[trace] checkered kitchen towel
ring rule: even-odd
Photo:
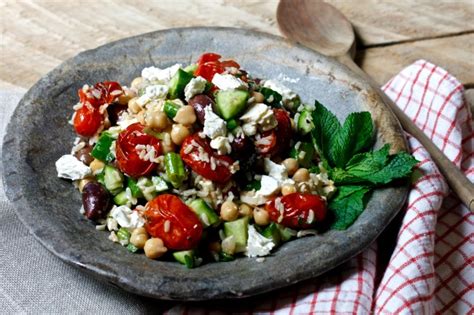
[[[181,305],[171,309],[168,313],[219,313],[233,310],[240,313],[317,314],[335,313],[360,314],[374,313],[389,314],[407,313],[420,314],[446,313],[451,314],[474,314],[474,215],[451,194],[444,179],[426,151],[415,138],[408,136],[411,153],[420,161],[407,203],[399,218],[378,241],[360,255],[324,276],[289,287],[243,303],[216,305]],[[474,141],[473,122],[469,107],[463,96],[463,87],[458,81],[443,69],[421,59],[405,69],[382,88],[457,166],[473,181],[474,177]],[[390,248],[389,233],[393,234],[393,245],[385,262],[386,248]]]

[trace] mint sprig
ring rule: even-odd
[[[381,149],[374,151],[367,151],[374,143],[374,130],[372,118],[369,112],[363,112],[351,113],[341,125],[336,116],[327,109],[323,105],[316,101],[312,117],[315,128],[311,132],[312,140],[322,160],[327,166],[330,178],[335,182],[338,192],[329,202],[328,207],[335,217],[331,227],[340,230],[345,230],[355,221],[365,208],[368,197],[373,189],[390,183],[395,180],[408,177],[412,173],[413,167],[419,162],[406,152],[399,152],[393,155],[389,155],[390,146],[386,144]]]

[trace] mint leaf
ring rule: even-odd
[[[371,146],[373,142],[373,136],[374,130],[370,112],[365,112],[351,113],[346,119],[342,126],[335,115],[328,110],[323,105],[316,101],[315,104],[315,109],[312,114],[312,119],[314,126],[311,135],[313,143],[318,150],[319,155],[324,159],[328,161],[331,166],[343,168],[346,164],[354,155]]]
[[[354,156],[348,163],[346,169],[336,168],[331,171],[331,177],[337,185],[357,184],[374,185],[380,185],[387,184],[393,180],[406,177],[411,174],[413,167],[419,162],[406,152],[400,152],[391,156],[389,154],[389,146],[388,144],[377,151],[359,154]]]
[[[390,161],[384,168],[379,171],[372,174],[365,174],[363,178],[369,180],[375,184],[387,184],[393,180],[403,178],[409,176],[412,172],[412,168],[420,162],[406,152],[400,152],[390,157]]]
[[[370,187],[365,186],[340,186],[336,195],[329,203],[328,207],[335,217],[331,227],[337,230],[345,230],[355,221],[365,208]]]
[[[334,166],[342,168],[353,156],[372,145],[373,141],[373,125],[370,113],[368,112],[358,112],[356,113],[351,113],[346,119],[343,125],[331,139],[329,153],[329,160]]]
[[[315,109],[312,114],[312,119],[314,126],[313,130],[311,132],[311,136],[313,143],[317,149],[319,154],[323,159],[328,160],[329,156],[329,152],[333,136],[342,128],[336,116],[333,114],[317,101],[315,101]]]

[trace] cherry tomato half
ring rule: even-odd
[[[179,250],[186,250],[191,249],[197,246],[202,236],[203,228],[201,223],[194,212],[192,212],[186,204],[181,201],[177,196],[169,194],[164,194],[158,196],[146,204],[144,214],[146,221],[145,228],[150,235],[162,239],[164,244],[168,249]]]
[[[261,136],[265,141],[256,141],[255,145],[259,154],[266,156],[272,156],[277,154],[288,150],[290,145],[290,141],[292,137],[293,130],[292,130],[290,117],[287,111],[283,109],[273,109],[274,115],[278,123],[277,127],[275,129],[264,132]]]
[[[194,74],[196,76],[200,76],[206,79],[207,81],[212,82],[213,77],[217,73],[223,73],[227,67],[231,67],[240,68],[240,66],[236,61],[230,60],[220,61],[221,56],[217,54],[213,53],[204,53],[198,60],[198,66]]]
[[[144,126],[139,123],[136,123],[129,126],[119,134],[116,144],[116,156],[119,169],[130,176],[135,178],[149,174],[156,166],[156,163],[149,161],[142,160],[139,156],[141,151],[136,148],[137,145],[151,145],[155,150],[155,157],[158,157],[162,153],[160,144],[158,139],[152,136],[147,134],[143,131]]]
[[[85,90],[81,88],[78,92],[79,97],[82,104],[89,103],[94,107],[98,107],[104,104],[109,104],[115,102],[122,93],[123,95],[123,90],[119,83],[111,81],[106,81],[97,83],[92,87]]]
[[[201,55],[197,62],[199,64],[197,65],[202,64],[206,62],[214,61],[218,61],[221,57],[221,55],[213,53],[203,53],[205,54]]]
[[[86,137],[90,137],[94,135],[100,127],[103,121],[103,118],[98,109],[84,105],[76,111],[73,122],[76,133],[82,136]]]
[[[286,227],[298,229],[304,229],[309,228],[314,225],[314,223],[322,221],[326,215],[326,203],[320,196],[307,193],[293,193],[281,197],[277,197],[267,202],[265,208],[268,212],[272,221],[279,223]]]
[[[229,181],[232,175],[229,167],[235,162],[230,157],[223,155],[217,155],[211,148],[208,140],[201,138],[198,134],[194,134],[187,137],[183,142],[180,153],[182,159],[194,172],[210,180],[220,183],[225,183]],[[212,159],[214,163],[210,163]]]

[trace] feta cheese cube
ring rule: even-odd
[[[275,163],[268,158],[264,158],[264,169],[267,174],[272,177],[280,181],[282,181],[288,178],[287,169],[283,165]]]
[[[231,153],[231,146],[228,138],[223,136],[219,136],[212,140],[211,139],[210,145],[213,149],[217,150],[219,155],[225,155]]]
[[[169,88],[165,85],[150,85],[145,88],[145,93],[137,99],[137,103],[141,106],[143,106],[149,102],[155,99],[163,99],[167,96]]]
[[[57,160],[55,164],[58,175],[58,177],[73,180],[77,180],[82,179],[91,174],[91,169],[86,165],[80,161],[73,155],[64,155]]]
[[[276,179],[270,176],[264,175],[262,175],[261,182],[261,188],[257,191],[257,195],[261,195],[267,197],[268,197],[278,192],[280,189],[279,181]]]
[[[245,255],[249,257],[260,257],[269,255],[271,251],[275,246],[275,244],[272,239],[267,238],[262,235],[258,233],[253,225],[249,225],[248,230],[248,237],[246,250]]]
[[[250,107],[240,118],[243,123],[242,127],[244,134],[248,136],[252,136],[256,134],[257,128],[261,131],[265,131],[270,130],[276,127],[278,123],[275,117],[272,109],[268,106],[262,103],[257,103]]]
[[[273,80],[266,80],[262,83],[264,87],[269,88],[280,94],[282,96],[282,100],[284,104],[288,104],[298,98],[298,95],[290,89],[281,83],[277,81]]]
[[[205,110],[205,118],[203,131],[205,135],[212,139],[214,139],[220,136],[226,136],[227,132],[226,122],[216,114],[212,111],[212,106],[206,106],[204,112]]]
[[[206,87],[207,82],[208,81],[200,76],[197,77],[192,79],[191,80],[186,86],[184,90],[185,96],[185,100],[188,101],[195,95],[203,93]]]
[[[145,224],[145,220],[141,217],[137,211],[132,211],[129,207],[125,206],[114,206],[110,212],[110,216],[115,219],[120,226],[129,229],[133,229],[141,227]]]
[[[144,68],[142,71],[141,76],[145,79],[149,81],[159,81],[163,83],[168,83],[171,79],[181,67],[181,64],[176,64],[165,69],[161,69],[153,66]]]
[[[216,73],[211,82],[221,90],[243,89],[248,89],[248,87],[247,83],[236,77],[230,74],[220,74]]]

